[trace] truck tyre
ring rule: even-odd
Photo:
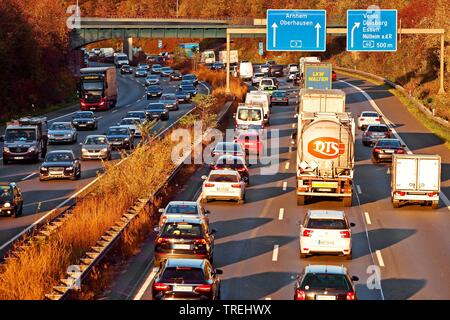
[[[399,208],[400,206],[400,202],[398,200],[394,200],[392,201],[393,207],[394,208]]]
[[[433,201],[431,205],[431,208],[434,209],[438,209],[439,207],[439,201]]]
[[[352,197],[345,197],[341,200],[343,200],[343,206],[346,207],[351,207],[352,205]]]
[[[4,158],[3,159],[3,164],[5,165],[9,165],[10,162],[8,162],[10,161]]]
[[[345,256],[346,260],[352,260],[352,251],[347,255]]]
[[[298,206],[302,206],[306,204],[306,196],[302,195],[297,195],[297,204]]]

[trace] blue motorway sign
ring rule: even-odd
[[[397,51],[397,10],[385,9],[370,9],[364,10],[347,10],[347,51]]]
[[[285,10],[269,9],[267,12],[267,23],[266,50],[271,51],[326,51],[326,10]]]
[[[259,55],[262,56],[263,54],[264,46],[263,42],[259,42]]]

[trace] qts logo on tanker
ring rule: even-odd
[[[345,144],[341,143],[341,141],[337,139],[328,137],[320,137],[322,138],[317,138],[313,140],[308,143],[308,152],[313,156],[317,158],[326,159],[332,159],[336,158],[340,155],[344,154],[345,150]]]

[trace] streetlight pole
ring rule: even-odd
[[[177,0],[176,3],[176,15],[178,19],[179,16],[179,0]]]

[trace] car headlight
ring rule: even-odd
[[[73,166],[69,166],[71,167],[67,167],[66,170],[70,171],[73,170]]]
[[[78,121],[73,121],[73,124],[78,124]]]
[[[41,167],[40,170],[43,171],[47,171],[49,170],[45,167]]]
[[[37,150],[35,146],[33,146],[29,148],[29,152],[35,152]]]
[[[82,153],[86,153],[89,151],[87,149],[83,148],[81,149]]]
[[[102,150],[101,148],[101,152],[107,152],[108,151],[107,148],[103,148]]]
[[[7,208],[11,207],[11,204],[8,202],[7,201],[4,205],[5,208]]]
[[[86,122],[90,124],[94,123],[94,121],[93,120],[89,120],[89,121]]]
[[[6,153],[10,152],[9,148],[8,147],[4,147],[3,150],[3,152],[8,152]]]
[[[124,141],[127,142],[129,141],[129,138],[125,138]]]
[[[53,134],[48,134],[48,138],[53,138]]]

